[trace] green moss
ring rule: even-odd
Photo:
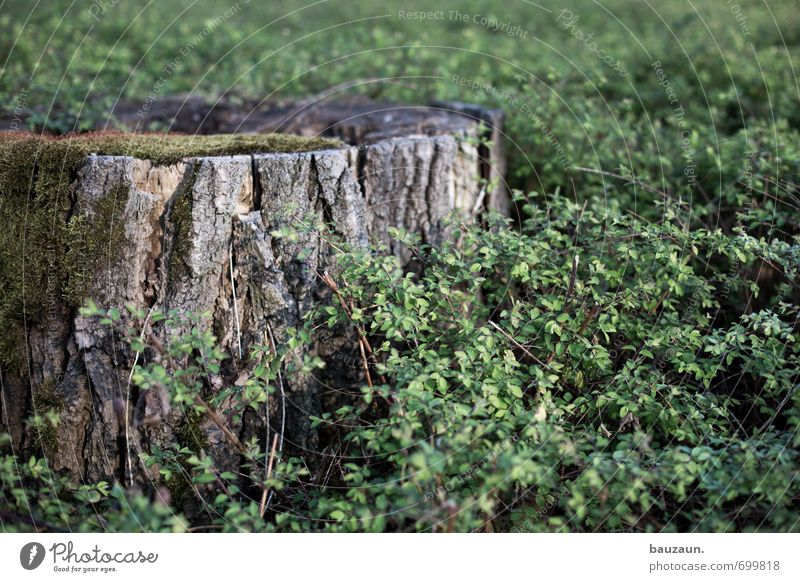
[[[85,300],[95,272],[102,264],[112,264],[119,252],[124,241],[124,226],[122,215],[128,199],[129,186],[119,182],[111,188],[110,193],[95,204],[89,212],[80,211],[74,213],[67,224],[66,241],[66,250],[64,258],[64,272],[66,276],[63,297],[66,303],[72,307],[79,307]]]
[[[38,386],[34,387],[32,394],[33,411],[34,415],[32,422],[38,443],[45,455],[52,455],[58,450],[58,444],[56,425],[60,412],[64,409],[65,403],[64,395],[58,389],[53,378],[45,378]]]
[[[85,298],[86,289],[99,262],[112,260],[123,235],[120,218],[128,193],[122,185],[115,187],[111,195],[87,212],[78,206],[83,202],[75,199],[70,187],[81,164],[87,155],[125,155],[150,160],[159,165],[173,164],[185,158],[273,152],[288,152],[340,147],[342,143],[334,140],[274,134],[257,135],[179,136],[157,134],[98,133],[67,136],[57,138],[13,135],[0,141],[0,291],[0,327],[5,331],[0,336],[0,364],[9,369],[22,369],[25,359],[24,326],[40,322],[62,304],[76,308]],[[179,220],[178,233],[184,240],[175,254],[175,267],[188,249],[188,223],[191,213],[191,197],[185,193],[176,203],[173,215]]]
[[[199,453],[204,448],[209,445],[206,434],[202,426],[205,416],[203,412],[188,407],[183,420],[177,428],[176,435],[179,444],[187,447],[195,453]]]
[[[33,390],[32,394],[34,411],[38,413],[42,413],[51,410],[61,411],[65,403],[64,395],[59,390],[53,378],[46,378]]]
[[[195,180],[195,168],[191,168],[190,172],[179,192],[176,196],[170,211],[169,220],[173,228],[174,244],[168,263],[168,277],[172,280],[181,279],[187,272],[187,265],[185,259],[189,252],[191,247],[190,231],[192,222],[192,213],[193,203],[192,192]]]
[[[277,134],[211,135],[196,136],[160,134],[130,134],[114,132],[72,135],[56,138],[51,137],[13,136],[0,143],[0,191],[25,191],[31,176],[29,170],[32,161],[37,158],[39,165],[48,164],[47,170],[65,167],[69,173],[87,154],[108,155],[121,155],[150,160],[159,165],[171,165],[185,158],[208,156],[225,156],[242,154],[308,151],[342,147],[342,143],[334,139]]]
[[[0,362],[16,369],[24,360],[24,323],[41,321],[61,297],[64,279],[63,273],[66,225],[72,205],[69,188],[74,170],[85,155],[65,141],[52,140],[47,148],[39,147],[39,141],[33,138],[11,138],[0,143],[0,287],[3,291],[0,301],[0,325],[6,332],[0,336]]]
[[[58,448],[58,442],[55,425],[45,416],[34,416],[34,425],[36,433],[36,441],[45,458],[49,458],[57,452]]]

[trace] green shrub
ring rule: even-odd
[[[236,444],[246,459],[241,475],[219,471],[196,439],[187,438],[168,451],[155,449],[142,458],[158,468],[166,483],[187,478],[206,508],[201,523],[232,531],[468,531],[703,531],[796,530],[799,404],[794,390],[800,353],[796,340],[798,240],[753,238],[740,226],[734,236],[681,225],[676,209],[667,203],[661,223],[633,223],[623,214],[597,210],[558,196],[544,201],[534,193],[520,200],[525,218],[519,230],[494,217],[488,228],[462,227],[455,238],[440,248],[421,246],[407,233],[393,233],[423,259],[418,272],[407,273],[394,256],[352,249],[339,257],[341,301],[318,306],[285,347],[255,349],[256,374],[245,386],[231,386],[206,403],[205,373],[218,373],[223,354],[195,321],[188,333],[163,348],[185,365],[169,368],[153,363],[137,367],[132,378],[141,390],[165,386],[174,404],[204,418],[224,401],[238,414],[248,407],[259,411],[281,369],[289,375],[287,354],[321,339],[320,328],[358,326],[369,340],[373,354],[365,364],[370,374],[358,397],[343,397],[314,421],[330,452],[321,482],[300,459],[277,456],[269,480],[264,473],[269,452],[261,439]],[[127,331],[134,350],[153,349],[139,340],[141,320]],[[265,517],[260,517],[260,492],[270,491]],[[119,313],[111,310],[104,321],[119,326]],[[307,361],[304,372],[313,371],[320,362]]]
[[[166,347],[189,361],[182,367],[139,366],[134,377],[141,391],[164,383],[183,419],[175,448],[150,450],[144,461],[161,476],[183,518],[170,518],[145,496],[99,485],[85,491],[48,472],[46,461],[1,457],[3,498],[13,516],[32,514],[55,527],[156,531],[187,527],[228,531],[470,531],[796,531],[798,527],[798,315],[800,114],[793,63],[800,54],[800,14],[792,4],[738,0],[749,29],[746,36],[727,5],[662,1],[651,11],[630,0],[574,1],[568,9],[581,18],[576,26],[625,67],[626,76],[609,66],[555,18],[523,2],[501,7],[479,0],[445,3],[444,9],[495,17],[526,29],[528,38],[513,37],[451,19],[421,23],[397,18],[397,10],[429,9],[404,0],[374,7],[365,3],[301,10],[262,30],[263,24],[285,15],[282,4],[251,3],[201,42],[164,81],[160,95],[183,92],[237,100],[307,96],[343,82],[378,77],[392,82],[357,84],[348,92],[417,103],[431,98],[472,102],[505,109],[510,184],[521,191],[518,222],[453,229],[458,236],[439,250],[421,246],[405,233],[396,233],[423,261],[409,274],[391,256],[355,250],[340,257],[338,288],[350,310],[338,302],[320,305],[287,346],[255,348],[256,375],[247,386],[226,385],[221,393],[241,411],[258,412],[281,374],[298,373],[289,354],[323,340],[323,327],[362,328],[374,352],[359,397],[342,398],[313,420],[330,454],[322,467],[306,468],[305,460],[277,453],[268,479],[269,447],[264,438],[242,443],[245,467],[231,476],[213,465],[197,430],[219,407],[198,371],[223,362],[213,338],[188,321],[189,334]],[[0,51],[11,56],[0,76],[6,118],[20,114],[23,125],[63,133],[109,121],[109,104],[119,95],[143,104],[182,47],[221,11],[215,3],[201,0],[164,33],[163,25],[185,9],[180,2],[161,2],[158,11],[121,3],[96,22],[87,11],[37,10],[30,17],[27,3],[9,0],[0,21],[10,33],[0,40]],[[25,339],[16,322],[22,312],[19,244],[32,171],[2,158],[0,213],[7,224],[0,253],[1,321],[9,323],[0,345],[4,362]],[[56,241],[29,237],[27,263],[39,265],[25,299],[30,308],[45,304],[48,268],[56,270],[57,295],[75,299],[61,251],[67,232]],[[28,235],[40,233],[44,219],[66,213],[64,154],[42,174],[48,181],[33,191]],[[43,410],[33,422],[42,441],[49,441],[51,417]],[[137,345],[141,323],[133,320],[128,340]],[[103,520],[81,503],[89,493]],[[5,527],[31,528],[28,523],[3,518]],[[309,359],[300,372],[314,371],[320,362]],[[454,75],[472,80],[471,89],[454,82]],[[56,248],[54,265],[40,256]],[[37,159],[33,144],[23,159]]]

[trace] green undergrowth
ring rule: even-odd
[[[80,306],[99,261],[113,259],[124,235],[121,215],[127,202],[128,188],[126,184],[112,184],[109,195],[90,209],[83,209],[72,188],[79,166],[88,155],[122,155],[151,160],[158,165],[171,165],[185,158],[260,153],[303,151],[339,147],[341,143],[335,140],[274,134],[197,136],[149,134],[127,134],[115,132],[73,135],[57,138],[28,135],[13,135],[0,141],[0,287],[3,291],[0,301],[0,325],[5,331],[0,340],[0,363],[13,369],[20,368],[24,360],[24,324],[41,322],[52,311]]]
[[[488,227],[464,225],[441,248],[421,244],[418,236],[390,229],[391,238],[421,258],[419,271],[410,272],[383,247],[355,248],[339,242],[333,278],[337,296],[317,301],[302,323],[274,344],[251,346],[247,380],[223,379],[229,355],[211,331],[207,318],[129,309],[130,317],[123,328],[120,308],[101,309],[91,302],[81,313],[121,331],[120,340],[145,356],[130,376],[139,392],[163,386],[174,408],[185,410],[172,443],[143,450],[140,459],[172,493],[172,509],[193,531],[468,532],[797,532],[800,491],[800,397],[796,390],[800,356],[797,332],[800,310],[799,237],[776,232],[761,236],[760,209],[742,208],[735,236],[700,227],[685,229],[675,203],[666,204],[661,222],[646,224],[604,209],[532,192],[517,198],[524,218],[517,229],[502,217],[487,217]],[[235,470],[219,454],[218,444],[204,434],[213,418],[263,414],[285,386],[317,374],[328,363],[313,354],[332,330],[354,328],[371,348],[350,365],[365,372],[356,390],[344,391],[332,384],[320,414],[311,417],[323,454],[275,449],[277,423],[224,438],[241,461]],[[66,503],[60,516],[41,503],[35,514],[57,526],[97,527],[81,505]],[[0,456],[0,480],[13,492],[15,474],[22,474],[32,499],[54,487]],[[132,531],[168,531],[176,528],[156,502],[131,510],[143,522]],[[115,512],[120,500],[107,491],[96,507],[116,532],[132,525]],[[186,331],[162,345],[142,338],[147,321]],[[60,494],[69,498],[78,486],[65,483]],[[24,502],[6,494],[20,513]],[[323,228],[318,234],[327,241],[334,236]]]

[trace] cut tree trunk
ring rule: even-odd
[[[107,249],[90,274],[85,296],[103,307],[133,306],[210,314],[209,326],[232,357],[225,369],[205,388],[213,393],[227,383],[246,383],[252,366],[248,358],[252,346],[269,342],[268,333],[285,345],[289,328],[300,328],[304,316],[316,302],[327,301],[330,290],[319,277],[327,271],[336,279],[334,248],[315,232],[301,229],[297,239],[273,237],[275,230],[294,227],[308,216],[325,222],[340,240],[357,247],[381,241],[404,262],[410,258],[387,237],[390,226],[419,234],[425,243],[438,244],[450,236],[444,220],[454,210],[469,222],[486,207],[508,208],[504,190],[485,195],[486,167],[503,167],[498,153],[469,139],[479,132],[475,119],[495,119],[493,131],[498,131],[496,114],[475,108],[468,116],[451,109],[446,115],[456,120],[446,135],[442,120],[433,134],[370,139],[366,128],[350,137],[357,145],[308,153],[242,155],[188,159],[171,166],[158,166],[149,161],[120,156],[88,156],[73,185],[74,211],[90,219],[107,197],[127,193],[114,220],[118,221],[122,240]],[[47,455],[53,469],[66,472],[80,482],[118,479],[125,482],[157,480],[157,476],[139,464],[137,453],[175,442],[177,427],[186,420],[183,411],[174,408],[159,423],[135,428],[130,415],[123,440],[119,402],[135,404],[138,394],[129,377],[136,357],[110,329],[53,299],[44,323],[28,328],[28,364],[22,369],[2,370],[1,425],[11,434],[15,449]],[[322,413],[341,391],[356,390],[363,379],[352,332],[338,331],[331,337],[318,339],[306,355],[319,356],[328,364],[319,373],[283,375],[282,393],[271,398],[267,417],[273,434],[282,430],[287,449],[304,456],[312,467],[322,444],[309,419]],[[204,417],[199,423],[209,453],[221,469],[238,469],[239,454],[217,424]],[[24,422],[39,406],[36,400],[58,403],[59,422],[45,444]],[[222,408],[223,423],[242,440],[258,435],[260,442],[271,442],[263,418],[230,414]],[[332,135],[313,124],[332,122],[318,111],[315,123],[306,118],[310,131]],[[181,331],[156,328],[156,333],[165,336]]]

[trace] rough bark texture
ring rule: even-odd
[[[213,392],[228,382],[245,382],[249,373],[247,357],[253,344],[266,342],[268,329],[279,343],[287,341],[287,328],[300,327],[303,316],[315,302],[326,300],[329,293],[318,274],[335,271],[332,247],[313,231],[303,231],[297,241],[272,237],[274,231],[310,216],[327,223],[341,240],[356,246],[382,240],[402,259],[409,259],[388,239],[387,228],[396,227],[420,234],[425,242],[437,244],[449,235],[442,220],[454,209],[470,221],[481,205],[481,158],[488,155],[459,137],[439,135],[393,138],[355,147],[298,154],[261,154],[190,159],[171,166],[155,166],[149,161],[117,156],[90,156],[83,165],[74,184],[75,212],[91,216],[105,198],[128,192],[120,220],[121,239],[108,249],[92,274],[85,295],[105,307],[129,304],[198,313],[209,312],[214,332],[233,357],[230,365],[206,387]],[[70,472],[75,479],[90,481],[147,475],[143,467],[136,467],[136,452],[173,441],[184,412],[173,409],[161,424],[145,428],[128,427],[126,440],[119,437],[122,428],[113,401],[135,402],[136,393],[129,380],[134,358],[107,327],[83,317],[54,299],[44,324],[28,329],[29,364],[25,370],[2,371],[2,425],[11,434],[16,448],[35,450],[42,441],[25,428],[24,420],[43,403],[56,407],[61,420],[43,446],[53,468]],[[358,366],[344,365],[335,356],[355,349],[352,335],[344,331],[318,342],[311,350],[329,363],[325,370],[313,377],[295,374],[285,379],[284,396],[271,399],[271,427],[278,428],[285,405],[287,446],[311,458],[320,449],[319,435],[311,429],[309,416],[318,414],[342,391],[353,390],[362,380]],[[238,454],[215,424],[204,418],[200,424],[209,453],[222,468],[237,468]],[[225,422],[238,436],[264,435],[263,420],[226,413]],[[181,330],[158,330],[164,337]]]

